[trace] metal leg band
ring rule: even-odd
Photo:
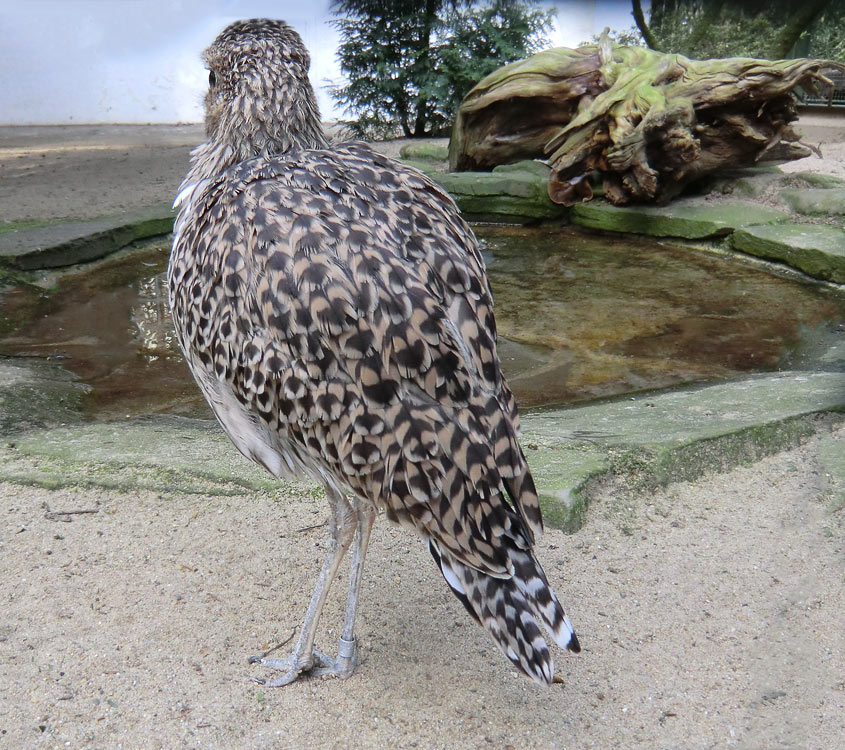
[[[350,640],[346,640],[341,636],[339,640],[338,651],[338,658],[350,658],[354,656],[356,647],[356,640],[354,637]]]

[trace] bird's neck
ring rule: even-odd
[[[281,156],[294,149],[325,148],[328,144],[322,126],[313,91],[309,90],[291,103],[287,110],[265,119],[255,116],[255,108],[231,108],[227,115],[206,124],[207,140],[191,151],[191,167],[182,184],[182,188],[216,176],[232,166],[251,158]],[[249,117],[244,116],[244,111],[251,112]]]

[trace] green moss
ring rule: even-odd
[[[615,206],[607,202],[595,200],[574,206],[570,217],[573,223],[594,229],[609,231],[693,239],[728,234],[736,228],[752,224],[775,224],[788,221],[790,217],[787,213],[748,202],[713,204],[697,198],[686,198],[661,207],[645,205]]]
[[[826,225],[788,223],[777,226],[748,226],[738,230],[730,238],[734,248],[760,257],[781,261],[816,278],[845,283],[845,229]]]
[[[16,232],[58,224],[68,220],[57,218],[55,219],[41,219],[10,221],[6,221],[0,222],[0,235],[12,232]]]
[[[105,217],[88,221],[68,221],[48,223],[15,232],[0,235],[0,263],[17,269],[26,270],[60,268],[91,261],[111,254],[138,240],[167,234],[172,231],[174,216],[170,206],[155,206],[149,208],[111,217]]]
[[[403,145],[400,151],[400,156],[404,159],[423,161],[446,161],[448,158],[448,148],[442,145],[425,142],[414,142]]]
[[[801,180],[808,184],[818,188],[838,188],[845,187],[845,180],[836,176],[804,171],[793,173],[790,176]]]
[[[841,217],[845,216],[845,187],[840,187],[804,189],[790,189],[784,190],[779,193],[780,198],[794,211],[801,214],[813,216],[830,216]]]
[[[539,499],[545,526],[563,531],[570,534],[578,532],[585,524],[587,519],[588,500],[577,490],[572,490],[570,495],[564,502],[559,496],[550,496],[540,492]]]
[[[639,474],[644,485],[655,486],[664,486],[672,482],[694,480],[709,471],[727,471],[739,466],[748,466],[764,457],[795,446],[802,440],[815,432],[814,417],[807,414],[778,421],[752,425],[746,428],[705,440],[697,440],[680,446],[652,450],[644,461],[644,470]]]

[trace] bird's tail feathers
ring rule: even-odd
[[[580,646],[571,625],[535,557],[530,551],[513,549],[509,552],[514,565],[513,576],[497,577],[467,566],[441,551],[434,540],[429,540],[429,548],[448,584],[473,618],[487,630],[507,657],[525,674],[540,683],[550,684],[554,677],[554,665],[539,623],[543,624],[558,645],[576,652],[580,651]]]
[[[512,550],[510,556],[514,566],[514,581],[527,600],[531,602],[536,613],[557,645],[576,653],[580,652],[580,644],[572,626],[551,586],[550,586],[543,570],[533,553],[529,550]]]

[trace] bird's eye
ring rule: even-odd
[[[214,72],[215,71],[211,71],[210,70],[208,79],[210,87],[214,87],[216,84],[216,76]]]

